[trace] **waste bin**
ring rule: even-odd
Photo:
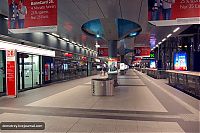
[[[114,88],[114,80],[112,79],[106,78],[104,79],[92,79],[92,87],[91,85],[92,89],[92,95],[97,96],[111,96],[115,94],[113,94]]]

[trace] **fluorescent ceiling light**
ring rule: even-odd
[[[101,46],[97,44],[96,43],[95,47],[98,48]]]
[[[52,34],[46,33],[46,35],[51,36],[52,36]]]
[[[66,41],[68,41],[70,40],[66,38],[62,38]]]
[[[181,27],[176,27],[178,28],[174,29],[173,33],[174,31],[174,33],[178,31],[180,28]]]
[[[98,38],[100,38],[100,35],[98,34],[95,36]]]
[[[165,38],[161,40],[163,41],[161,42],[163,42],[167,39]]]
[[[52,33],[51,33],[53,36],[60,37],[58,34]]]
[[[58,38],[58,40],[63,41],[65,41],[60,38]]]
[[[130,36],[136,36],[138,34],[135,32],[133,33],[131,33]]]
[[[158,47],[158,45],[155,46]]]
[[[6,20],[8,20],[8,17],[3,18]]]
[[[167,37],[168,38],[172,36],[172,34],[168,34]]]
[[[163,42],[159,42],[158,45],[159,45]]]
[[[5,41],[1,41],[0,39],[0,49],[9,50],[13,49],[16,50],[18,51],[16,52],[20,52],[30,54],[41,55],[46,56],[55,57],[55,51],[45,49],[41,48],[34,47],[20,44],[9,42]]]
[[[76,42],[72,41],[72,44],[76,44]]]

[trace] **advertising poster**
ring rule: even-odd
[[[13,97],[17,96],[17,92],[16,77],[17,77],[16,74],[16,50],[7,50],[6,53],[6,80],[7,92],[7,96],[15,96]]]
[[[179,53],[175,53],[174,56],[174,69],[177,70],[183,70],[181,71],[187,70],[187,54],[183,52],[177,52]]]
[[[22,33],[41,32],[53,32],[57,31],[57,0],[8,0],[9,15],[8,26],[9,32],[14,33]]]
[[[173,25],[192,24],[200,24],[200,1],[198,0],[148,0],[148,18],[149,22],[157,26],[166,26]]]
[[[156,68],[156,64],[155,60],[150,60],[150,68]]]
[[[125,63],[120,63],[120,70],[125,70]]]
[[[108,48],[106,48],[100,47],[102,48],[98,48],[98,56],[101,57],[107,57],[108,55]]]
[[[111,58],[109,59],[108,60],[108,70],[109,68],[108,73],[118,73],[117,64],[117,59]]]
[[[150,55],[150,51],[151,53],[150,47],[135,47],[134,50],[135,48],[134,52],[135,50],[135,57],[149,57]]]

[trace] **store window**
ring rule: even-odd
[[[40,66],[39,61],[40,63],[39,58],[39,56],[33,55],[33,87],[37,87],[39,85],[40,81]]]
[[[33,88],[39,86],[40,84],[40,56],[36,55],[32,55],[21,53],[19,55],[19,76],[20,74],[19,80],[20,78],[19,82],[20,86],[19,85],[20,90],[23,89]]]
[[[32,77],[33,72],[32,69],[33,71],[32,67],[32,63],[33,65],[32,60],[32,55],[28,55],[28,58],[24,58],[24,88],[31,88],[32,87],[32,83],[33,75]]]
[[[4,86],[5,76],[5,72],[4,59],[5,59],[4,57],[3,59],[4,55],[3,51],[0,51],[0,93],[4,92],[4,88],[5,84]]]

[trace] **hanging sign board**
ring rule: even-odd
[[[168,26],[177,25],[196,24],[200,24],[200,1],[198,0],[148,0],[148,19],[151,24],[158,26]]]
[[[56,32],[57,30],[57,0],[8,0],[9,14],[8,26],[9,32],[14,33],[23,33],[42,32]]]

